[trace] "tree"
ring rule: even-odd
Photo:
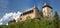
[[[56,10],[54,16],[55,21],[54,19],[55,25],[55,27],[58,28],[58,24],[59,26],[58,22],[59,16]]]
[[[58,15],[57,11],[55,11],[54,18],[58,20],[59,19],[59,15]]]

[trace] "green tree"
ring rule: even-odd
[[[58,11],[55,11],[54,18],[55,28],[58,28],[59,24],[58,23],[59,16],[57,12]]]

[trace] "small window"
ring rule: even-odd
[[[48,14],[48,16],[49,16],[49,15]]]
[[[19,19],[22,20],[22,18]]]

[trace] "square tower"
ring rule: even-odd
[[[46,16],[50,18],[52,17],[52,8],[53,7],[49,6],[46,2],[43,7],[43,16],[46,17]]]

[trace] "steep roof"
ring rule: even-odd
[[[22,14],[26,14],[30,12],[33,12],[33,9],[39,9],[34,5],[33,7],[28,9],[21,14],[20,16],[22,16]]]
[[[53,8],[49,5],[47,4],[49,3],[45,3],[43,7],[42,8],[48,7],[52,9]]]

